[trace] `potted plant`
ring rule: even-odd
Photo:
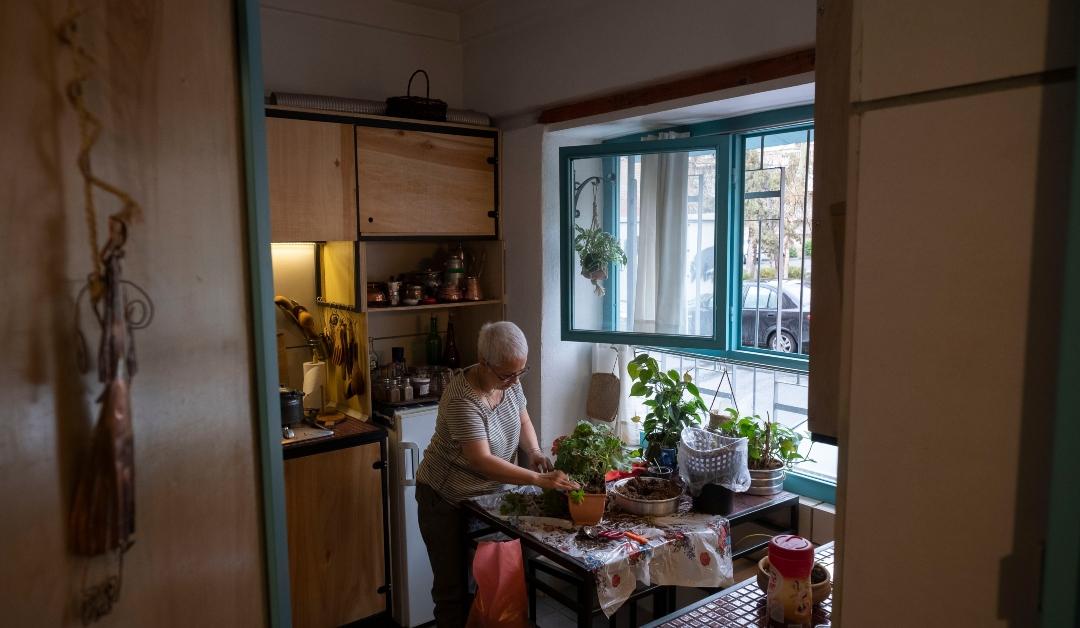
[[[647,397],[643,404],[649,408],[643,422],[643,431],[648,442],[645,457],[667,467],[676,468],[676,449],[683,428],[693,424],[700,424],[708,410],[688,371],[680,375],[676,370],[662,371],[655,359],[646,354],[640,354],[626,366],[633,383],[630,396]],[[640,417],[634,417],[634,421],[640,421]]]
[[[606,426],[593,424],[587,421],[580,421],[572,433],[554,440],[551,450],[556,457],[555,468],[564,472],[582,487],[569,493],[569,505],[571,517],[576,525],[595,525],[603,516],[606,500],[605,476],[610,469],[627,469],[627,459],[621,440]]]
[[[786,471],[799,462],[811,460],[798,452],[803,436],[794,430],[772,421],[767,413],[766,420],[757,415],[743,416],[734,408],[726,408],[728,417],[720,422],[718,428],[721,434],[734,437],[743,437],[748,439],[748,465],[751,477],[751,486],[747,493],[757,495],[770,495],[778,493],[782,488]]]
[[[608,278],[607,269],[611,263],[627,264],[627,258],[614,234],[606,231],[597,224],[587,228],[575,225],[574,247],[578,255],[581,266],[581,275],[590,280],[594,286],[594,290],[598,296],[602,296],[606,293],[601,283]]]

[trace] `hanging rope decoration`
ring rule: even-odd
[[[95,175],[90,157],[103,126],[86,104],[86,85],[94,78],[97,62],[79,40],[79,19],[85,14],[72,3],[58,29],[59,39],[72,53],[74,73],[66,88],[66,98],[77,115],[80,138],[77,164],[83,183],[83,199],[92,269],[76,300],[77,359],[81,372],[88,372],[90,362],[86,340],[79,326],[79,306],[84,295],[89,294],[92,309],[99,326],[98,379],[105,386],[97,401],[102,405],[93,431],[90,454],[78,479],[68,524],[73,552],[88,557],[111,554],[116,558],[116,572],[100,584],[87,586],[84,579],[80,615],[85,626],[108,614],[120,597],[124,553],[134,544],[135,516],[134,487],[134,455],[130,392],[131,380],[137,369],[132,331],[147,327],[153,319],[153,303],[143,289],[123,279],[121,265],[130,225],[141,217],[141,208],[127,192]],[[96,191],[104,192],[118,200],[121,208],[108,217],[108,241],[98,250]],[[139,296],[129,300],[126,289],[133,288]]]

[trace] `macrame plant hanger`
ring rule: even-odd
[[[79,325],[79,304],[87,293],[100,331],[97,359],[98,380],[103,384],[98,418],[93,428],[89,451],[77,480],[68,523],[71,549],[75,554],[89,558],[106,555],[116,559],[116,571],[94,586],[86,584],[89,560],[84,565],[79,613],[84,626],[95,622],[111,612],[121,593],[124,555],[134,544],[135,516],[134,444],[130,398],[131,382],[137,370],[133,331],[147,327],[153,319],[153,303],[142,289],[123,278],[122,267],[130,225],[141,217],[141,207],[127,192],[97,176],[92,169],[91,154],[104,126],[86,103],[86,86],[95,76],[97,61],[83,45],[78,24],[85,11],[71,2],[58,28],[59,41],[69,49],[73,62],[73,76],[66,86],[66,98],[77,116],[80,139],[77,164],[83,183],[83,201],[92,266],[86,282],[77,297],[75,311],[76,361],[83,374],[90,370],[89,348]],[[118,201],[121,208],[109,215],[107,242],[98,250],[95,192],[102,192]],[[129,299],[129,288],[138,294]]]
[[[592,211],[591,230],[595,233],[599,231],[602,227],[598,210],[597,197],[599,184],[599,180],[592,181]],[[597,296],[603,297],[606,292],[602,282],[607,276],[605,271],[603,279],[594,276],[590,280],[594,287],[594,291]]]

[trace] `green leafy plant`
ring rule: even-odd
[[[581,501],[585,493],[604,493],[606,489],[604,478],[607,472],[613,469],[626,469],[629,463],[621,441],[607,426],[593,424],[587,421],[580,421],[571,434],[556,439],[552,446],[552,452],[557,457],[553,467],[564,472],[572,479],[580,484],[582,488],[571,492],[569,497],[577,503]]]
[[[594,286],[594,290],[598,296],[603,296],[606,292],[600,282],[607,278],[607,268],[612,263],[627,264],[627,258],[614,234],[608,232],[597,226],[586,228],[575,225],[574,247],[578,255],[581,265],[581,274],[592,282]]]
[[[677,445],[683,428],[695,424],[700,424],[708,409],[688,371],[680,375],[676,370],[663,371],[656,360],[647,354],[640,354],[626,366],[633,383],[630,396],[647,397],[643,404],[650,409],[643,421],[643,428],[649,443],[649,449],[646,453],[647,458],[654,459],[658,456],[660,448],[671,448]]]
[[[798,452],[803,436],[796,431],[772,421],[768,416],[764,419],[757,415],[741,415],[735,408],[726,408],[727,418],[721,421],[718,427],[720,434],[732,437],[743,437],[748,439],[748,467],[754,470],[772,470],[781,468],[790,469],[794,464],[811,460]]]

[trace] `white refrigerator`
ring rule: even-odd
[[[434,434],[437,411],[437,405],[394,409],[393,414],[377,413],[377,419],[388,428],[389,449],[391,460],[390,504],[393,617],[396,623],[405,628],[411,628],[434,620],[431,592],[432,574],[426,547],[419,529],[415,485],[416,472],[423,455]]]

